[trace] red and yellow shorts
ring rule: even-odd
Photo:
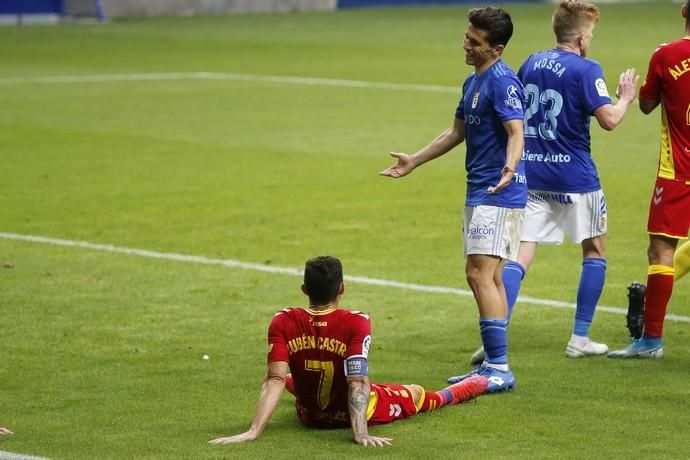
[[[418,408],[415,404],[413,396],[405,386],[396,384],[371,384],[371,391],[367,413],[368,425],[384,424],[393,422],[393,421],[407,418],[414,415],[418,412]]]
[[[688,237],[688,232],[690,229],[690,184],[683,181],[672,180],[658,177],[656,181],[654,191],[651,199],[650,206],[648,224],[647,230],[649,234],[666,236],[674,238],[684,239]]]
[[[405,386],[396,384],[371,384],[370,396],[367,411],[367,417],[368,425],[384,424],[413,416],[418,412],[418,408],[415,404],[413,396]],[[346,409],[324,411],[320,410],[310,410],[303,406],[298,397],[295,403],[298,417],[305,426],[321,428],[341,428],[350,426],[350,420]],[[424,402],[422,397],[420,405]]]

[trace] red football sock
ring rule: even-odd
[[[424,401],[421,407],[418,412],[422,412],[433,411],[448,404],[449,400],[447,395],[442,394],[443,390],[438,392],[426,391],[425,389],[425,394]]]
[[[432,411],[446,405],[466,402],[479,396],[486,393],[488,387],[489,381],[484,375],[475,375],[457,383],[451,385],[441,390],[435,392],[425,391],[425,397],[421,407],[418,412]]]
[[[644,335],[652,337],[662,337],[663,324],[668,304],[672,293],[674,281],[674,268],[660,265],[650,265],[648,272],[647,285],[645,297],[644,324]]]

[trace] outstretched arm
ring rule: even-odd
[[[210,441],[209,444],[224,444],[237,443],[255,440],[260,436],[278,404],[283,391],[285,387],[285,379],[288,369],[288,362],[273,362],[268,364],[268,371],[263,383],[255,417],[250,429],[243,433],[232,436],[218,438]]]
[[[506,154],[506,162],[502,170],[502,175],[498,183],[494,186],[487,188],[488,192],[493,193],[498,192],[508,186],[513,179],[516,168],[521,160],[524,147],[524,130],[523,121],[521,120],[510,120],[503,123],[504,128],[508,135]]]
[[[606,130],[610,131],[617,127],[622,121],[629,107],[635,101],[637,90],[637,85],[639,78],[634,69],[628,69],[620,75],[616,94],[619,99],[616,104],[606,104],[597,108],[593,113],[601,127]]]
[[[390,155],[397,159],[396,164],[380,172],[379,175],[397,178],[402,177],[408,174],[418,166],[443,155],[461,143],[464,139],[465,135],[464,120],[455,118],[453,125],[445,130],[429,144],[414,155],[410,155],[398,152],[391,152]]]
[[[372,436],[368,434],[367,419],[367,412],[370,394],[370,384],[367,376],[359,376],[355,377],[348,377],[348,397],[349,415],[355,443],[366,446],[370,445],[377,446],[391,445],[392,439]]]

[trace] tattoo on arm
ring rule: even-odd
[[[349,383],[349,403],[350,419],[353,431],[355,436],[368,434],[367,425],[367,410],[369,401],[370,387],[368,380],[366,381],[353,381]]]
[[[350,401],[351,406],[357,413],[362,412],[367,408],[368,404],[368,398],[369,394],[362,389],[357,389],[353,391]]]

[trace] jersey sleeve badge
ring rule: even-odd
[[[362,355],[366,358],[368,357],[369,349],[370,351],[371,341],[371,335],[367,335],[364,339],[362,345]]]
[[[518,90],[516,86],[511,84],[507,87],[506,92],[506,98],[504,101],[505,107],[510,107],[516,109],[522,109],[522,101]]]
[[[610,97],[609,94],[605,81],[601,78],[599,78],[595,80],[595,85],[598,95],[602,97]]]

